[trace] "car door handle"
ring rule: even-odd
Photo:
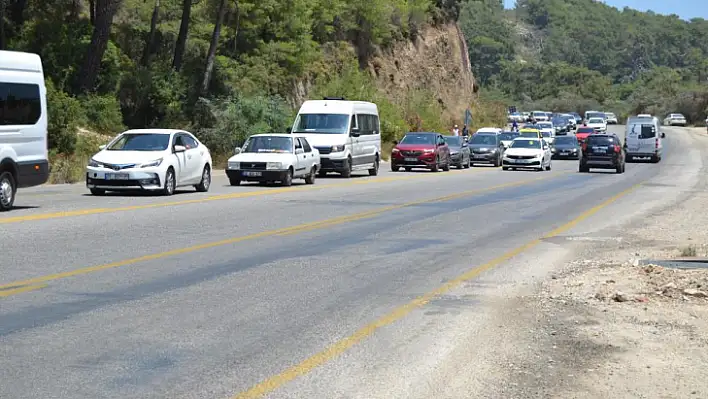
[[[306,155],[303,155],[303,159],[307,158],[306,157]]]

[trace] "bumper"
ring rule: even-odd
[[[491,163],[493,164],[496,160],[498,156],[497,153],[473,153],[470,155],[471,163]]]
[[[405,167],[418,167],[431,168],[436,165],[436,159],[434,154],[426,154],[415,157],[401,157],[391,158],[391,162],[392,166]],[[451,162],[455,162],[454,160]]]
[[[576,159],[580,156],[580,152],[578,151],[577,150],[574,154],[572,151],[567,152],[563,152],[559,151],[559,152],[552,153],[552,158],[557,159]]]
[[[541,159],[516,159],[504,158],[502,161],[502,166],[514,167],[527,168],[534,168],[541,167]]]
[[[260,182],[267,181],[280,181],[284,180],[288,170],[239,170],[227,169],[226,172],[227,177],[231,180],[250,181],[256,181]]]
[[[348,158],[344,156],[340,158],[336,158],[321,156],[321,164],[319,170],[322,172],[341,172],[347,169],[346,164]]]
[[[619,164],[619,159],[615,158],[596,158],[588,157],[581,161],[583,165],[589,168],[602,169],[615,169]]]
[[[37,160],[39,161],[21,162],[17,162],[18,172],[18,179],[17,184],[18,188],[24,188],[37,186],[46,183],[49,178],[49,164],[47,160]]]
[[[88,167],[86,171],[86,185],[88,189],[95,188],[109,190],[161,190],[165,171],[155,168],[144,168],[144,170],[116,171],[99,168]]]

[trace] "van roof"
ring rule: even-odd
[[[334,100],[307,100],[302,105],[298,113],[321,113],[325,110],[327,113],[342,114],[350,114],[354,109],[359,110],[367,111],[378,114],[378,109],[376,104],[370,102],[362,101]]]
[[[0,70],[9,70],[29,72],[43,73],[41,58],[38,54],[23,52],[0,50]]]

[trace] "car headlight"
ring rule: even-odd
[[[432,149],[426,149],[422,152],[426,154],[434,153],[436,151]]]
[[[164,159],[160,158],[149,162],[144,163],[140,165],[141,168],[152,167],[156,167],[160,165]]]
[[[281,162],[268,162],[266,166],[266,169],[273,170],[278,170],[283,169],[283,163]]]
[[[345,151],[345,145],[337,145],[331,147],[331,152],[336,153]]]
[[[400,151],[399,149],[395,148],[393,148],[392,151],[392,153],[399,153]]]
[[[456,152],[451,152],[450,155],[452,156],[459,155],[459,152],[455,151]]]
[[[96,161],[92,158],[91,158],[88,163],[88,166],[91,167],[103,167],[103,164]]]
[[[227,166],[229,170],[230,169],[240,169],[240,162],[228,162]]]

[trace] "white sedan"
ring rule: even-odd
[[[290,186],[294,178],[304,179],[307,184],[314,184],[316,175],[321,168],[321,159],[319,151],[310,145],[305,137],[289,134],[257,134],[249,137],[242,148],[236,148],[236,154],[228,160],[226,172],[231,185],[239,185],[243,181],[274,182],[279,180],[283,186]]]
[[[550,144],[552,144],[555,138],[556,130],[552,122],[538,122],[537,124],[539,127],[542,134],[542,137]]]
[[[515,138],[504,153],[502,161],[502,169],[505,170],[520,168],[533,168],[540,171],[547,170],[551,170],[552,164],[552,153],[550,147],[546,141],[536,138]]]
[[[593,128],[595,131],[600,132],[606,132],[607,130],[607,123],[605,119],[601,118],[591,118],[587,121],[586,126],[589,127]]]
[[[93,195],[102,195],[107,191],[132,190],[144,190],[160,192],[165,195],[172,195],[179,186],[194,186],[198,192],[208,192],[211,182],[212,160],[210,152],[194,135],[184,130],[164,129],[137,129],[123,132],[108,144],[100,147],[100,151],[91,158],[86,169],[86,184]]]

